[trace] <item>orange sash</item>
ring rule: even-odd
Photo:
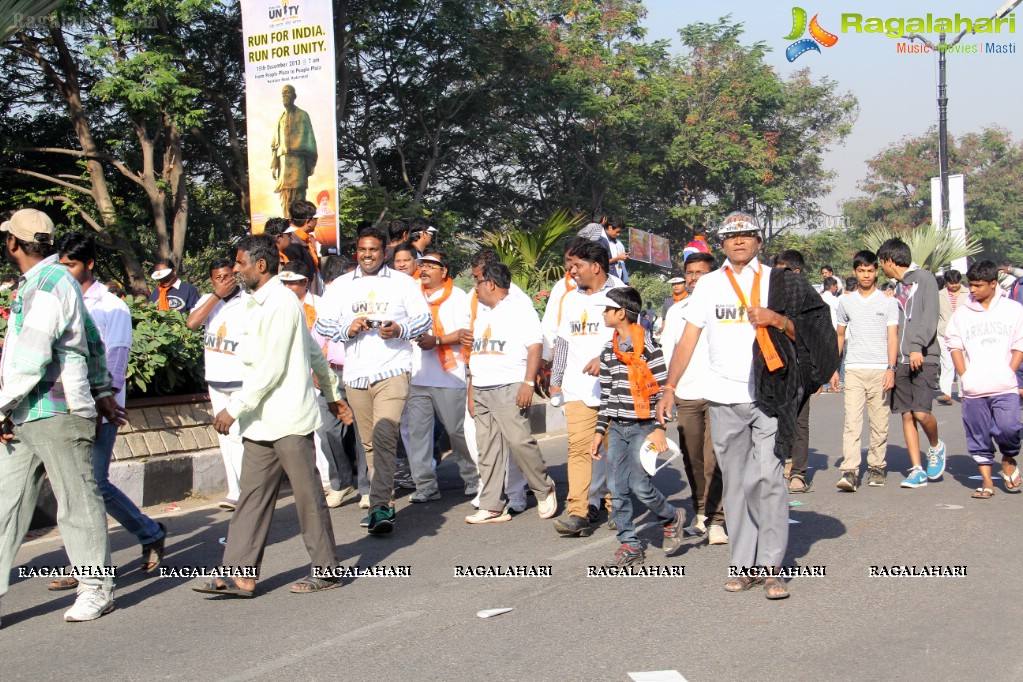
[[[316,252],[313,238],[302,229],[297,229],[292,233],[306,244],[315,266],[319,269],[319,258]]]
[[[618,341],[619,337],[617,329],[614,333],[612,343],[614,352],[618,360],[627,366],[630,389],[637,417],[642,420],[651,418],[650,399],[659,393],[660,387],[653,375],[648,365],[643,359],[643,354],[645,338],[645,329],[640,325],[633,323],[630,327],[630,334],[632,342],[632,351],[628,354],[624,354],[620,351]]]
[[[167,311],[171,310],[169,303],[168,294],[172,286],[173,282],[165,286],[162,284],[158,284],[158,290],[159,294],[157,306],[158,310]]]
[[[433,301],[427,300],[433,321],[433,335],[439,339],[435,348],[438,353],[442,367],[446,372],[456,367],[457,363],[454,353],[449,345],[440,343],[439,338],[445,334],[444,328],[440,319],[440,307],[450,296],[453,290],[453,280],[449,278],[445,281],[443,289],[443,294],[437,299]],[[423,286],[423,292],[425,297],[426,293],[425,286]]]
[[[756,333],[757,342],[764,356],[768,370],[772,372],[784,366],[784,363],[780,357],[770,337],[769,330],[765,327],[756,326]],[[758,270],[754,276],[750,303],[748,303],[735,278],[730,265],[725,265],[725,272],[742,306],[748,311],[750,307],[760,307],[760,283],[762,270]]]
[[[675,295],[677,294],[672,294],[673,298],[673,302],[678,302],[684,299],[688,296],[688,291],[684,290],[681,294]]]
[[[302,303],[306,321],[307,327],[311,331],[317,319],[317,313],[315,307],[304,302]]]
[[[557,319],[557,325],[560,325],[561,318],[562,318],[563,302],[568,293],[577,288],[577,286],[575,282],[566,271],[565,280],[566,289],[559,300]]]

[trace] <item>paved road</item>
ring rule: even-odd
[[[113,530],[114,563],[121,566],[115,612],[94,623],[64,624],[60,617],[74,597],[46,592],[42,578],[16,580],[3,602],[0,661],[2,679],[237,680],[259,679],[629,680],[629,672],[675,670],[688,680],[917,679],[1023,679],[1023,666],[1013,653],[1023,617],[1016,600],[1021,498],[999,491],[991,501],[970,500],[975,468],[965,452],[958,406],[936,409],[942,433],[949,444],[949,472],[943,481],[918,490],[900,490],[898,472],[890,472],[887,487],[848,494],[834,491],[842,422],[841,397],[825,395],[814,398],[811,437],[814,492],[794,498],[789,563],[826,567],[826,577],[794,579],[790,600],[769,603],[761,590],[729,595],[722,589],[728,562],[727,547],[710,547],[690,539],[680,556],[664,559],[656,527],[647,525],[648,565],[685,566],[685,577],[586,577],[587,566],[598,565],[617,548],[613,534],[603,527],[588,539],[560,539],[532,508],[509,523],[474,528],[461,521],[469,510],[450,462],[441,468],[445,499],[416,507],[400,500],[396,533],[385,539],[369,537],[356,524],[363,513],[350,503],[332,513],[339,550],[346,564],[411,567],[411,576],[362,578],[320,595],[291,595],[287,586],[308,571],[290,495],[281,498],[256,600],[210,599],[189,590],[192,580],[144,577],[138,570],[138,549],[123,530]],[[171,530],[166,566],[217,566],[229,515],[194,500],[162,518]],[[872,565],[966,565],[966,578],[868,578]],[[551,566],[551,577],[455,578],[455,565],[508,565]],[[58,538],[42,538],[23,547],[17,565],[60,566],[65,560]],[[541,442],[562,496],[565,482],[565,438],[559,435]],[[680,468],[668,467],[656,481],[680,505],[689,493]],[[893,420],[889,467],[904,472],[908,464],[897,423]],[[477,610],[508,606],[515,610],[483,621]]]

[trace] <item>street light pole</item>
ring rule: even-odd
[[[939,83],[937,100],[939,117],[939,169],[941,200],[940,228],[948,228],[950,213],[948,149],[948,120],[947,111],[948,101],[946,81],[946,57],[948,49],[957,44],[968,32],[964,29],[950,42],[946,42],[946,33],[940,33],[937,47],[921,34],[908,34],[904,37],[911,41],[919,40],[931,49],[938,52]],[[994,15],[993,20],[1003,19],[1023,0],[1005,0]]]
[[[939,37],[939,77],[937,102],[939,115],[939,165],[941,196],[940,228],[948,228],[950,211],[949,188],[949,182],[947,114],[948,99],[946,85],[946,33],[941,33]]]

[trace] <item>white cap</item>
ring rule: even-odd
[[[619,309],[623,307],[606,295],[606,291],[602,291],[597,293],[596,293],[587,298],[587,306],[611,308]]]
[[[161,280],[169,276],[174,270],[167,268],[159,269],[151,273],[151,278],[155,280]]]
[[[762,239],[760,226],[754,217],[749,214],[742,212],[731,212],[724,220],[722,226],[718,232],[718,237],[723,237],[732,234],[748,232],[755,232],[758,237]]]
[[[278,276],[281,282],[296,282],[303,281],[308,279],[307,277],[297,272],[291,271],[281,271]]]
[[[437,228],[431,225],[425,228],[425,231],[431,234],[435,234],[439,231],[438,230]]]
[[[22,209],[13,213],[10,219],[0,225],[0,231],[12,233],[18,240],[27,243],[52,244],[53,239],[54,225],[51,219],[44,213],[35,209]]]
[[[685,278],[680,276],[676,276],[668,279],[668,284],[672,285],[677,284],[685,284]]]

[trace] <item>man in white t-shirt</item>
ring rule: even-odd
[[[773,270],[756,259],[762,244],[760,228],[754,217],[739,212],[728,215],[719,233],[727,261],[722,268],[703,277],[687,307],[687,324],[672,356],[666,386],[674,388],[688,368],[701,337],[707,335],[711,376],[706,388],[714,447],[722,473],[725,511],[729,526],[732,574],[724,589],[736,593],[763,584],[769,600],[789,597],[788,586],[775,569],[783,565],[788,541],[788,495],[778,450],[790,447],[785,441],[793,437],[800,398],[806,393],[807,383],[816,381],[818,375],[811,370],[804,381],[796,352],[802,357],[806,347],[797,344],[797,322],[800,334],[812,332],[812,338],[800,339],[800,344],[815,343],[822,323],[834,345],[834,332],[824,320],[824,305],[806,281],[789,272]],[[673,395],[667,392],[658,403],[657,414],[663,425],[675,408]],[[829,376],[838,364],[833,347],[821,370]],[[783,305],[770,299],[775,279]],[[805,358],[812,365],[822,360],[815,355]],[[786,431],[778,429],[783,418]]]
[[[675,389],[675,402],[678,418],[679,442],[683,457],[683,463],[690,486],[697,521],[684,529],[687,535],[708,535],[708,545],[727,544],[728,539],[724,529],[722,474],[715,455],[710,426],[709,403],[705,396],[708,382],[713,380],[709,365],[707,339],[702,336],[694,351],[693,359]],[[666,314],[661,339],[663,353],[670,359],[686,325],[686,311],[698,281],[704,276],[717,269],[717,264],[711,253],[693,252],[686,260],[684,269],[686,290],[689,295],[670,307]]]
[[[511,273],[503,263],[491,262],[481,268],[480,276],[475,278],[479,302],[487,307],[479,312],[474,327],[470,359],[472,411],[476,423],[481,490],[479,510],[465,519],[468,524],[484,524],[510,520],[503,483],[506,469],[504,442],[516,460],[537,500],[539,516],[546,520],[557,512],[556,486],[548,474],[536,440],[531,431],[527,414],[535,386],[533,379],[538,369],[542,352],[542,334],[539,318],[529,301],[510,296]]]
[[[432,318],[418,283],[413,279],[384,265],[385,235],[374,227],[360,232],[356,248],[357,269],[337,279],[327,288],[322,301],[324,312],[316,322],[315,330],[329,340],[344,342],[346,354],[344,377],[345,390],[356,420],[365,451],[371,479],[370,508],[366,531],[373,535],[390,534],[394,524],[393,490],[400,420],[409,392],[409,380],[412,367],[412,340],[431,329]]]
[[[204,325],[204,361],[205,373],[213,415],[226,408],[232,394],[242,387],[241,339],[246,321],[246,296],[239,286],[233,271],[234,260],[223,258],[214,261],[209,268],[213,293],[202,296],[187,318],[186,326],[193,331]],[[240,494],[240,479],[244,447],[238,424],[234,423],[228,434],[217,434],[225,469],[228,489],[226,497],[218,503],[221,508],[234,511]]]
[[[552,397],[563,394],[568,437],[568,479],[567,516],[554,522],[555,531],[563,535],[577,537],[590,535],[598,514],[601,493],[606,491],[606,457],[594,461],[590,455],[590,448],[596,429],[600,404],[599,357],[604,347],[611,339],[614,330],[603,323],[603,303],[594,304],[594,294],[623,285],[620,280],[607,274],[608,253],[600,243],[582,240],[574,243],[570,251],[570,274],[579,286],[566,295],[557,334],[550,389]]]
[[[465,377],[465,358],[462,353],[461,334],[470,327],[469,295],[457,287],[449,276],[447,255],[437,251],[429,251],[418,261],[422,291],[430,309],[432,328],[415,339],[409,395],[406,405],[408,428],[407,452],[416,491],[410,495],[409,502],[417,503],[440,499],[440,492],[434,467],[433,452],[434,419],[438,418],[449,435],[467,495],[474,496],[478,493],[478,472],[466,444],[464,428],[467,399],[467,389]]]
[[[541,366],[549,367],[553,360],[558,328],[562,320],[565,299],[568,293],[576,289],[577,285],[569,272],[571,260],[569,254],[575,243],[575,239],[571,239],[564,250],[564,259],[565,275],[556,282],[551,288],[548,299],[541,322],[543,332],[544,344]]]
[[[57,245],[61,264],[65,266],[81,287],[84,304],[100,332],[106,352],[108,369],[112,377],[118,405],[125,407],[126,375],[133,333],[131,314],[126,304],[93,277],[96,254],[94,236],[84,231],[65,235]],[[109,468],[119,425],[102,418],[92,448],[93,473],[108,514],[135,536],[143,548],[143,572],[152,572],[161,562],[167,533],[166,528],[146,515],[118,488],[109,479]],[[52,590],[70,589],[78,586],[78,580],[72,576],[53,580],[48,587]]]

